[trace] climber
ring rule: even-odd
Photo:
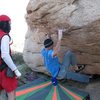
[[[88,83],[89,81],[89,76],[87,75],[79,74],[81,73],[76,73],[76,71],[78,72],[78,68],[76,59],[75,55],[71,50],[67,50],[67,52],[65,54],[64,59],[62,63],[59,62],[58,58],[58,54],[60,51],[61,40],[63,35],[63,30],[58,30],[58,39],[57,43],[55,47],[54,47],[53,43],[54,44],[53,40],[51,38],[47,38],[44,42],[44,47],[41,52],[42,55],[44,60],[44,64],[47,70],[51,73],[52,79],[52,83],[55,85],[57,85],[57,79],[55,78],[64,79],[71,79],[76,81]]]
[[[0,15],[0,90],[1,92],[3,88],[7,93],[8,97],[8,100],[15,100],[15,90],[17,87],[17,82],[18,84],[17,80],[21,75],[21,74],[14,63],[11,56],[10,43],[11,38],[9,34],[9,33],[11,29],[11,25],[10,27],[11,21],[11,19],[6,15]]]

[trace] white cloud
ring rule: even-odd
[[[6,14],[10,17],[12,21],[11,22],[12,29],[10,33],[14,41],[14,45],[15,43],[17,47],[18,47],[20,41],[21,43],[21,45],[24,41],[25,36],[27,29],[27,27],[24,17],[26,13],[26,8],[29,1],[30,0],[0,0],[0,14]],[[17,49],[21,49],[21,48],[17,48]],[[24,46],[20,46],[22,47]]]

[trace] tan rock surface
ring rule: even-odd
[[[59,55],[61,60],[63,59],[63,56],[65,52],[68,48],[70,48],[76,53],[78,61],[78,63],[85,64],[87,64],[87,66],[83,72],[85,73],[92,74],[99,74],[100,76],[100,4],[100,0],[75,0],[30,0],[30,1],[27,7],[27,13],[25,17],[28,25],[28,30],[26,36],[24,50],[24,59],[27,65],[36,71],[47,73],[47,72],[43,66],[43,62],[40,52],[43,47],[43,42],[47,35],[47,34],[51,36],[55,42],[56,44],[57,38],[57,30],[58,28],[62,28],[66,29],[66,31],[62,40],[61,51]]]

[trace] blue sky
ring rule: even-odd
[[[3,14],[7,14],[11,19],[11,23],[12,29],[10,33],[10,34],[12,37],[14,42],[13,46],[15,46],[17,50],[18,51],[22,51],[24,42],[25,36],[27,29],[27,25],[25,21],[24,17],[26,13],[26,8],[29,1],[30,0],[0,0],[0,15]]]

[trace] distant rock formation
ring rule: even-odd
[[[43,48],[43,42],[47,35],[50,35],[55,42],[56,44],[57,38],[57,29],[62,28],[66,29],[66,31],[62,40],[61,51],[59,54],[60,59],[62,62],[63,56],[64,54],[67,49],[70,48],[76,53],[79,65],[80,64],[87,64],[86,68],[82,71],[85,73],[90,74],[99,74],[100,76],[100,0],[30,0],[30,1],[27,7],[27,13],[25,17],[28,25],[28,30],[26,36],[24,50],[24,59],[26,63],[32,70],[45,73],[48,73],[43,65],[43,61],[40,53],[42,48]]]

